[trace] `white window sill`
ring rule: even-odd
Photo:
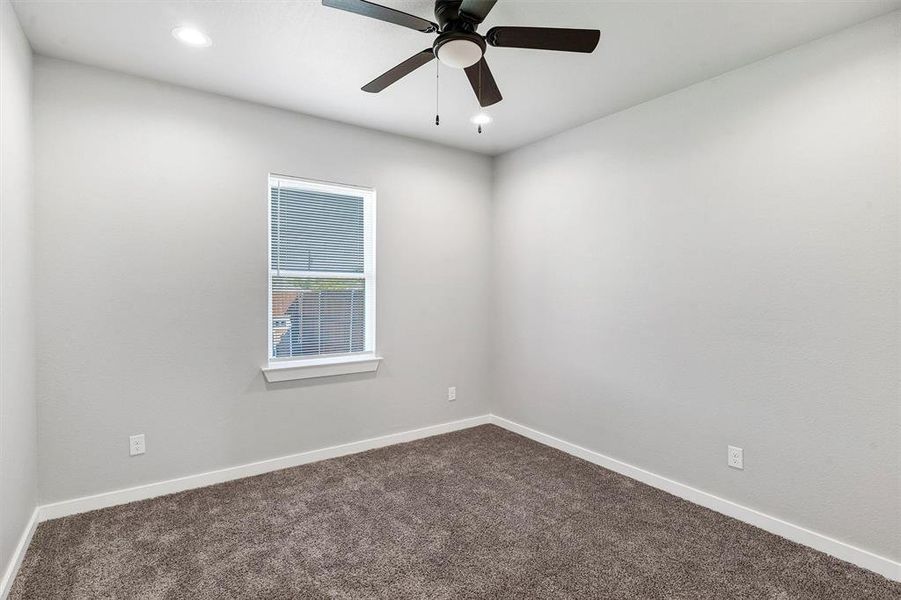
[[[360,354],[355,355],[308,359],[293,361],[273,361],[261,370],[269,383],[315,378],[376,371],[382,358],[373,354]]]

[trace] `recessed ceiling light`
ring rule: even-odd
[[[471,123],[478,125],[484,125],[490,123],[492,120],[491,116],[486,113],[478,113],[471,118]]]
[[[172,30],[172,35],[181,42],[189,46],[196,47],[208,47],[212,44],[210,37],[201,31],[195,28],[187,26],[180,26]]]

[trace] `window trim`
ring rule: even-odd
[[[268,285],[267,330],[267,364],[262,369],[267,381],[274,382],[375,371],[382,359],[376,352],[376,191],[372,188],[303,178],[275,173],[270,173],[267,179],[266,199],[267,203],[267,271]],[[276,180],[289,185],[293,182],[304,189],[345,196],[350,192],[361,195],[364,202],[364,267],[362,273],[345,273],[294,271],[283,269],[279,271],[272,269],[272,222],[271,187]],[[272,356],[272,278],[277,272],[316,277],[364,279],[366,308],[364,350],[360,352],[341,354],[315,355],[308,358],[290,357],[277,358]]]

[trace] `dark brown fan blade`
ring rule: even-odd
[[[495,104],[503,99],[487,63],[483,57],[480,61],[464,69],[479,102],[480,106],[485,107]]]
[[[322,0],[323,6],[334,8],[388,22],[427,33],[438,31],[438,25],[425,19],[390,8],[362,0]]]
[[[498,0],[463,0],[459,8],[459,12],[470,20],[477,24],[483,22],[486,17]]]
[[[395,82],[434,59],[435,57],[432,49],[428,48],[418,53],[399,64],[373,80],[364,86],[361,90],[372,93],[378,93]]]
[[[589,53],[593,52],[598,44],[601,32],[597,30],[556,28],[528,27],[494,27],[488,31],[485,37],[488,43],[493,46],[502,47],[530,48],[550,50]]]

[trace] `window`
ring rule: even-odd
[[[269,367],[265,371],[269,381],[374,370],[378,359],[375,355],[375,246],[374,233],[375,197],[374,190],[272,175],[269,180],[270,202],[270,236]],[[302,370],[307,366],[329,368],[285,374],[284,369]]]

